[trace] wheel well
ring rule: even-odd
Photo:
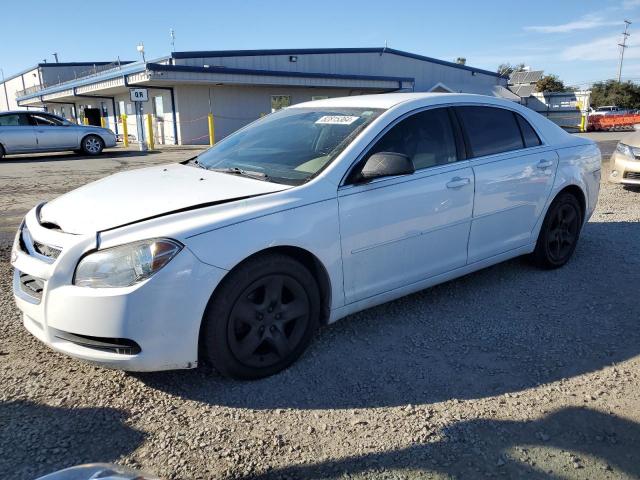
[[[104,144],[104,140],[99,134],[95,133],[86,133],[82,138],[80,142],[81,147],[82,145],[82,144],[87,137],[92,136],[96,137],[101,140]]]
[[[307,250],[299,247],[289,246],[278,246],[265,249],[255,253],[248,257],[243,262],[256,257],[272,253],[278,253],[286,255],[296,260],[305,266],[311,273],[319,285],[322,305],[321,310],[321,323],[326,324],[329,320],[331,300],[331,284],[329,276],[324,266],[316,256]]]
[[[578,201],[581,207],[582,220],[584,221],[586,214],[586,199],[584,193],[580,187],[576,185],[569,185],[561,190],[556,196],[564,193],[568,193],[574,196]]]

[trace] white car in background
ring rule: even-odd
[[[328,99],[301,104],[273,113],[238,131],[189,162],[118,173],[36,206],[23,220],[12,251],[15,297],[28,331],[55,350],[104,366],[133,370],[191,369],[206,360],[224,375],[239,378],[259,378],[276,373],[291,364],[307,347],[318,325],[526,253],[542,268],[562,267],[572,256],[582,228],[596,206],[600,183],[601,153],[592,141],[569,134],[528,108],[497,98],[464,94],[401,93]]]
[[[620,107],[616,106],[602,106],[595,108],[591,108],[589,115],[592,116],[601,116],[620,115],[628,113],[628,111]]]

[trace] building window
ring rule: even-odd
[[[329,98],[328,96],[320,95],[318,96],[312,96],[311,99],[312,101],[328,99]]]
[[[288,95],[271,95],[271,111],[274,112],[283,108],[287,107],[291,105],[291,97]]]
[[[164,119],[164,110],[163,97],[164,96],[160,95],[154,97],[154,101],[153,106],[154,112],[153,112],[156,118],[161,121]]]

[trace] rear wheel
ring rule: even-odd
[[[549,269],[558,268],[566,264],[573,254],[577,245],[582,225],[582,209],[576,197],[568,192],[558,196],[552,203],[545,217],[532,257],[534,263],[541,268]]]
[[[104,148],[104,142],[99,136],[95,135],[87,135],[82,141],[82,150],[85,154],[90,155],[97,155],[101,153]]]
[[[2,159],[4,157],[5,153],[4,149],[1,144],[0,147],[0,159]]]
[[[211,300],[204,318],[201,345],[204,358],[224,376],[241,379],[256,379],[275,374],[292,364],[302,353],[308,345],[319,323],[320,311],[320,297],[318,285],[312,275],[302,264],[287,256],[279,254],[271,254],[249,260],[228,275],[218,288]]]

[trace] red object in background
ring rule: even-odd
[[[627,115],[597,115],[589,117],[588,130],[633,130],[635,125],[640,123],[640,115],[634,114],[629,114]]]

